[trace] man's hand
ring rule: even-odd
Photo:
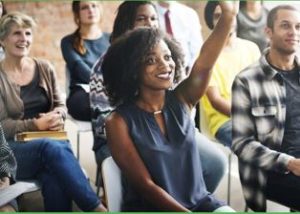
[[[9,186],[10,184],[9,178],[8,177],[4,177],[0,179],[0,189],[2,189]]]
[[[297,176],[300,176],[300,159],[298,159],[294,158],[296,159],[291,159],[288,163],[288,167],[287,165],[288,170]]]

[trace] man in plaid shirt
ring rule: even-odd
[[[232,93],[233,149],[239,159],[239,171],[244,194],[248,206],[255,211],[266,211],[266,199],[270,199],[295,209],[300,210],[300,112],[300,65],[296,57],[296,52],[299,48],[300,32],[300,11],[289,5],[281,5],[270,11],[267,22],[266,33],[270,40],[270,47],[258,61],[244,70],[236,77],[232,89]]]

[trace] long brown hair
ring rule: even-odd
[[[79,53],[83,55],[86,53],[86,48],[85,48],[83,40],[80,33],[80,1],[73,1],[72,4],[72,10],[74,18],[74,20],[77,26],[78,26],[74,33],[74,35],[73,48]]]
[[[84,45],[84,41],[80,33],[80,3],[81,1],[76,0],[72,2],[72,10],[74,18],[74,20],[77,26],[77,28],[74,33],[74,36],[73,47],[76,51],[82,55],[83,55],[86,53],[86,49]],[[100,3],[97,2],[97,3],[99,6],[100,13],[102,14]],[[101,20],[101,17],[100,18]]]

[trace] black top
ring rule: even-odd
[[[282,152],[289,154],[298,158],[300,157],[300,107],[299,109],[300,103],[300,91],[299,76],[299,72],[296,66],[293,70],[289,71],[282,71],[278,70],[282,78],[285,85],[286,91],[286,117],[285,124],[283,141],[281,147]]]
[[[49,111],[50,105],[47,95],[45,91],[42,87],[39,86],[39,81],[40,77],[39,73],[37,69],[35,69],[34,73],[35,71],[34,77],[30,83],[24,86],[21,86],[21,94],[20,96],[24,104],[24,115],[23,119],[31,119],[39,116],[39,112],[40,113],[44,112],[45,113]]]

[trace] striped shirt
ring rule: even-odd
[[[266,59],[266,53],[259,60],[238,74],[234,81],[232,88],[232,102],[233,140],[232,149],[239,158],[239,172],[245,198],[249,207],[255,211],[265,211],[266,207],[266,195],[265,191],[267,179],[267,170],[275,171],[279,173],[288,173],[287,168],[288,161],[294,157],[281,152],[280,151],[284,133],[286,114],[286,89],[285,84],[280,74],[273,68],[269,64]],[[300,71],[299,62],[297,64],[299,73]]]
[[[91,115],[91,119],[94,139],[94,143],[93,150],[96,151],[102,146],[107,144],[105,130],[105,119],[111,112],[115,108],[110,105],[109,99],[104,86],[103,80],[102,67],[102,63],[104,58],[103,54],[97,61],[93,67],[89,85],[90,85],[90,97]]]
[[[16,174],[16,170],[17,164],[14,156],[12,151],[9,146],[4,136],[4,132],[0,123],[0,178],[6,177],[10,177],[10,176],[14,178]]]

